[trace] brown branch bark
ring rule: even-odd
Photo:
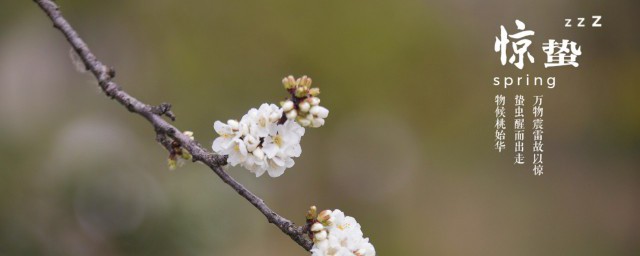
[[[284,233],[306,250],[310,250],[313,244],[306,234],[304,226],[297,226],[291,221],[279,215],[268,207],[263,200],[247,189],[226,173],[221,167],[226,164],[226,157],[211,153],[204,149],[201,145],[187,137],[175,127],[161,117],[166,116],[173,120],[176,119],[170,110],[171,106],[165,102],[157,106],[153,106],[143,103],[122,90],[119,85],[112,81],[116,71],[106,66],[98,60],[85,43],[62,15],[57,5],[52,0],[34,0],[53,22],[54,27],[61,31],[67,40],[83,61],[87,69],[95,76],[102,91],[109,97],[115,100],[132,112],[137,114],[148,120],[155,129],[157,141],[164,146],[167,150],[171,150],[171,140],[178,142],[181,146],[190,152],[193,157],[193,161],[201,162],[206,165],[226,183],[230,186],[239,194],[253,205],[267,218],[268,222],[274,224]]]

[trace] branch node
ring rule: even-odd
[[[114,83],[109,80],[100,80],[99,85],[104,91],[107,96],[112,99],[115,99],[117,93],[120,89],[118,85]]]
[[[152,106],[151,108],[151,112],[157,115],[162,116],[162,115],[166,116],[172,120],[173,121],[175,121],[176,117],[175,116],[171,110],[172,105],[169,103],[164,102],[157,106]]]
[[[172,151],[171,141],[167,139],[167,137],[160,131],[156,129],[156,141],[159,143],[166,149],[170,152]]]
[[[228,156],[226,155],[214,155],[213,157],[215,162],[220,166],[224,166],[227,165],[227,160]]]
[[[110,78],[114,78],[116,74],[115,68],[112,66],[108,68],[107,74],[108,74]]]

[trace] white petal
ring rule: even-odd
[[[256,149],[260,142],[257,138],[249,134],[248,136],[247,134],[243,140],[246,145],[248,151],[253,151]]]
[[[243,162],[244,161],[244,157],[243,157],[239,154],[233,153],[228,155],[228,159],[227,160],[230,165],[235,166]]]
[[[239,130],[239,125],[238,121],[234,120],[230,119],[232,120],[228,120],[228,125],[231,129],[235,131]]]
[[[257,158],[261,160],[264,159],[265,155],[263,150],[260,148],[256,148],[253,152],[253,153]]]
[[[285,161],[282,157],[278,156],[274,156],[276,157],[271,158],[269,162],[271,166],[273,164],[280,166],[285,166]]]
[[[264,103],[259,107],[258,111],[262,113],[270,112],[271,110],[270,105],[266,103]]]
[[[229,126],[219,121],[215,121],[214,124],[214,129],[219,135],[223,135],[232,133],[232,132]]]
[[[256,176],[256,177],[260,177],[261,176],[265,173],[266,169],[261,167],[262,168],[259,168],[254,172]]]
[[[284,166],[280,166],[276,165],[274,166],[270,166],[267,170],[268,173],[270,177],[277,177],[281,176],[284,172],[286,168]]]
[[[314,118],[312,121],[312,126],[318,128],[316,127],[321,127],[323,124],[324,126],[325,120],[321,118]]]
[[[321,106],[315,106],[311,108],[310,113],[321,118],[327,118],[329,113],[329,110]]]
[[[278,153],[279,149],[279,147],[273,143],[264,143],[263,144],[262,150],[268,158],[272,158]],[[266,142],[266,138],[265,141]]]
[[[297,121],[301,124],[299,125],[306,126],[310,126],[311,122],[310,120],[306,119],[300,119]]]
[[[213,142],[212,146],[212,150],[217,153],[219,153],[223,150],[226,149],[222,147],[223,141],[226,138],[221,137],[217,137]]]
[[[290,120],[286,122],[285,121],[284,128],[285,129],[287,134],[293,134],[298,137],[302,137],[304,135],[305,131],[304,127],[303,127],[295,121]]]
[[[238,144],[239,148],[239,152],[244,156],[246,156],[248,152],[246,146],[246,145],[243,140],[238,139],[234,141]]]
[[[285,166],[286,168],[290,168],[294,166],[295,162],[292,158],[286,158],[285,161]]]
[[[300,144],[296,144],[291,147],[290,148],[289,156],[294,157],[298,157],[300,156],[302,152]]]

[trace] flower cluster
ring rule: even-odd
[[[306,76],[296,79],[292,76],[288,76],[282,80],[285,88],[290,94],[291,98],[281,102],[282,108],[286,115],[287,119],[291,120],[295,120],[303,126],[316,128],[324,125],[325,121],[324,119],[327,118],[329,111],[325,108],[319,105],[320,101],[318,97],[320,93],[319,88],[311,88],[312,79]]]
[[[220,136],[213,141],[212,149],[219,154],[228,155],[227,162],[233,166],[240,165],[259,176],[266,172],[272,177],[277,177],[283,174],[286,168],[291,168],[294,164],[293,157],[299,157],[301,153],[300,140],[306,130],[294,121],[287,120],[282,124],[277,124],[282,115],[282,110],[275,105],[266,103],[261,105],[259,109],[252,108],[240,121],[230,120],[225,124],[217,120],[214,124],[214,129]]]
[[[311,250],[313,256],[371,256],[375,256],[375,249],[368,238],[363,238],[363,234],[360,225],[353,217],[345,216],[343,212],[338,209],[334,210],[325,210],[316,215],[316,207],[312,206],[307,215],[307,222],[311,225],[310,230],[312,233],[312,237],[314,244]]]
[[[239,120],[230,120],[225,123],[218,121],[214,122],[214,129],[219,136],[214,141],[212,147],[213,151],[219,154],[228,156],[227,162],[233,166],[240,165],[259,176],[266,172],[272,177],[277,177],[283,174],[286,169],[294,165],[293,158],[301,156],[300,141],[305,132],[305,127],[320,127],[324,124],[329,112],[326,108],[319,106],[320,99],[316,96],[320,93],[318,88],[311,88],[311,79],[306,76],[296,79],[292,76],[288,76],[282,80],[291,97],[281,103],[282,109],[273,104],[262,104],[259,109],[253,108]]]

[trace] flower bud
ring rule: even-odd
[[[314,115],[315,116],[322,118],[327,118],[329,113],[328,109],[325,108],[321,106],[314,106],[310,109],[310,113]]]
[[[300,125],[304,127],[308,127],[311,123],[311,121],[305,118],[298,118],[297,120]]]
[[[290,74],[287,78],[287,80],[291,87],[289,88],[292,88],[296,86],[297,85],[296,82],[295,78],[291,75]]]
[[[313,206],[311,206],[307,213],[306,218],[307,220],[311,220],[315,218],[317,214],[317,209],[315,205]]]
[[[168,166],[170,170],[175,170],[177,166],[177,163],[175,159],[169,158],[168,159]]]
[[[314,97],[318,96],[320,93],[320,89],[318,88],[312,88],[309,90],[309,94]]]
[[[273,123],[278,121],[281,118],[282,114],[282,113],[277,112],[273,112],[269,117],[269,122]]]
[[[286,101],[282,104],[282,108],[284,112],[287,112],[293,109],[294,107],[294,103],[292,101],[288,100]]]
[[[315,106],[319,105],[320,101],[321,100],[317,97],[312,97],[308,99],[308,100],[312,106]]]
[[[282,82],[284,86],[284,88],[288,90],[289,89],[291,88],[291,84],[289,83],[287,78],[285,78],[287,77],[283,78]]]
[[[184,131],[183,134],[192,140],[194,140],[194,133],[191,131]]]
[[[308,76],[304,75],[300,80],[300,85],[304,87],[310,87],[311,83],[311,79]]]
[[[294,108],[294,110],[292,110],[286,113],[286,115],[287,119],[294,120],[297,116],[297,112]]]
[[[311,121],[312,127],[317,128],[322,126],[323,124],[324,126],[325,120],[321,118],[315,118]]]
[[[247,124],[243,123],[241,124],[239,124],[239,128],[238,130],[243,134],[249,134],[249,126]]]
[[[326,230],[323,230],[314,234],[314,239],[318,241],[321,241],[327,239],[327,234]]]
[[[192,160],[192,155],[185,149],[181,149],[181,153],[180,155],[183,159],[188,160]]]
[[[256,149],[260,142],[259,139],[258,139],[251,135],[246,135],[244,139],[243,140],[246,146],[248,151],[250,152]]]
[[[330,210],[324,210],[318,214],[317,220],[321,222],[325,222],[331,218],[331,215],[332,211]]]
[[[324,230],[324,226],[320,223],[317,222],[315,223],[311,226],[310,230],[315,233],[316,232],[318,232]]]
[[[309,111],[311,107],[309,103],[305,101],[303,101],[303,102],[299,104],[299,110],[302,112],[307,112]]]
[[[307,90],[303,87],[298,87],[295,92],[295,96],[299,98],[305,97],[307,93]]]

